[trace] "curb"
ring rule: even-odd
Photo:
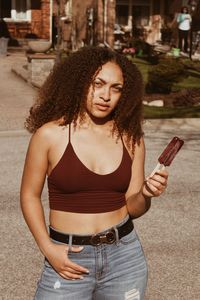
[[[172,119],[146,119],[144,122],[144,129],[147,130],[151,130],[158,131],[162,130],[167,131],[177,131],[177,129],[185,131],[200,132],[200,118],[176,118]]]

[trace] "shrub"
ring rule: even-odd
[[[185,89],[179,92],[178,94],[173,101],[173,105],[176,107],[187,107],[196,106],[200,105],[200,87],[198,90],[198,88],[196,89],[191,89],[187,90]]]
[[[153,49],[152,45],[151,45],[144,41],[140,39],[133,39],[130,43],[132,47],[134,47],[136,50],[136,54],[138,54],[143,53],[141,54],[146,55],[148,56],[152,54],[153,50]]]
[[[153,66],[151,70],[148,73],[148,82],[146,86],[146,92],[149,93],[163,93],[167,94],[171,92],[174,83],[178,82],[187,75],[187,72],[184,66],[179,60],[180,59],[170,58],[164,58],[166,59],[161,59],[157,65]]]
[[[135,49],[135,53],[136,57],[141,58],[145,60],[146,60],[152,64],[157,64],[159,59],[159,54],[154,51],[154,47],[148,43],[141,39],[134,39],[134,38],[129,41],[129,47]]]
[[[200,72],[200,61],[192,61],[188,59],[189,60],[184,60],[183,65],[184,63],[185,68],[188,69],[194,70],[198,72]]]

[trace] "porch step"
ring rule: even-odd
[[[27,48],[19,46],[18,47],[12,46],[8,46],[7,50],[9,54],[10,53],[18,53],[18,52],[22,53],[26,53],[27,49]]]

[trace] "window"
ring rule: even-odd
[[[149,24],[150,8],[149,6],[145,6],[139,5],[141,6],[133,6],[132,13],[133,18],[133,22],[136,27],[141,27],[150,25]]]
[[[117,5],[116,8],[116,22],[121,25],[127,25],[128,15],[128,5]]]
[[[11,0],[7,1],[1,1],[2,14],[4,14],[0,17],[7,19],[15,21],[30,21],[31,19],[31,0]]]
[[[156,1],[155,1],[151,4],[153,4],[153,12],[152,10],[153,15],[159,15],[161,10],[161,5],[160,0]],[[168,6],[169,8],[169,5]]]
[[[27,17],[27,5],[26,0],[17,0],[19,1],[15,1],[16,8],[15,6],[16,14],[16,19],[26,19]]]
[[[130,15],[132,16],[133,24],[134,27],[142,27],[147,26],[149,25],[150,15],[150,10],[152,1],[148,0],[136,0],[132,1],[124,0],[116,0],[116,20],[118,24],[122,25],[126,25],[128,24],[128,20]],[[155,9],[159,10],[159,6],[160,0],[156,0],[156,7]]]
[[[6,1],[0,0],[0,17],[3,18],[11,18],[11,0]]]

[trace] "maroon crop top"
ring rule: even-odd
[[[76,154],[71,143],[70,136],[70,125],[69,128],[69,141],[64,153],[59,161],[50,174],[47,179],[49,194],[50,209],[69,212],[80,213],[100,213],[112,211],[119,209],[125,205],[125,196],[131,177],[131,169],[132,161],[123,143],[123,154],[121,162],[117,169],[111,173],[104,175],[97,174],[88,169],[79,159]]]

